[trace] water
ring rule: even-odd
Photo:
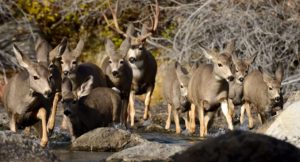
[[[52,150],[57,157],[64,162],[94,162],[106,159],[109,156],[115,152],[98,152],[76,151],[71,151],[70,148],[70,142],[62,142],[52,141],[50,145],[51,150]],[[140,133],[136,133],[140,135],[145,139],[161,143],[170,144],[176,144],[184,146],[190,146],[200,141],[198,137],[199,136],[191,136],[193,137],[188,136],[178,135],[170,133],[153,132],[147,133],[144,132]]]

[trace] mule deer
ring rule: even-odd
[[[235,43],[231,42],[226,46],[226,49],[220,54],[212,50],[202,48],[204,54],[207,58],[213,62],[213,64],[201,64],[194,72],[189,83],[188,90],[188,94],[189,98],[193,104],[192,107],[197,107],[199,115],[198,115],[200,122],[200,138],[207,134],[207,128],[209,120],[212,116],[212,112],[208,112],[204,115],[205,111],[213,111],[221,105],[222,112],[223,112],[226,118],[229,129],[233,129],[232,119],[229,113],[228,106],[228,98],[229,86],[228,81],[232,81],[234,78],[230,69],[232,62],[231,57]],[[193,118],[193,116],[190,117]]]
[[[130,39],[126,38],[121,45],[118,51],[115,50],[115,47],[113,43],[110,39],[108,39],[105,46],[106,50],[107,57],[103,60],[101,68],[103,69],[106,75],[108,86],[114,88],[118,89],[120,92],[121,97],[122,101],[122,119],[124,122],[127,118],[127,110],[129,98],[129,96],[131,88],[132,78],[133,76],[131,68],[128,63],[125,59],[126,56],[130,45]],[[127,126],[125,123],[125,127]]]
[[[10,130],[16,133],[16,125],[21,126],[30,126],[39,121],[40,119],[42,122],[42,136],[40,144],[43,147],[45,147],[48,141],[47,126],[47,112],[45,108],[40,106],[39,101],[39,97],[43,96],[47,99],[51,93],[51,88],[48,81],[49,73],[48,68],[38,63],[33,63],[20,51],[16,45],[13,45],[13,50],[15,54],[17,60],[21,67],[25,69],[21,71],[13,77],[10,80],[6,86],[4,91],[4,95],[3,99],[4,105],[8,113],[10,120]]]
[[[263,123],[265,119],[270,112],[274,105],[280,102],[281,96],[280,90],[281,88],[281,84],[283,77],[283,69],[281,65],[279,65],[276,70],[275,74],[275,78],[266,72],[260,67],[259,66],[259,70],[255,70],[250,73],[245,79],[243,91],[244,91],[243,104],[241,108],[241,114],[240,119],[241,125],[244,121],[244,113],[246,109],[249,123],[248,122],[248,126],[249,128],[253,128],[253,119],[251,113],[251,109],[250,105],[253,105],[256,109],[258,114],[258,118],[261,124],[262,123]]]
[[[83,39],[80,39],[75,49],[71,50],[67,47],[64,53],[60,55],[59,55],[55,57],[61,57],[61,68],[63,73],[63,77],[67,77],[71,80],[73,91],[75,91],[79,88],[81,84],[87,80],[90,75],[93,76],[93,82],[92,86],[93,88],[100,87],[106,87],[107,85],[104,73],[102,71],[98,66],[92,63],[83,63],[79,64],[78,61],[81,54],[84,46],[84,42]],[[66,118],[64,115],[61,127],[64,129],[65,127],[66,129]]]
[[[229,82],[229,97],[228,101],[230,113],[233,118],[234,116],[234,109],[235,105],[240,105],[242,104],[243,90],[243,85],[245,77],[248,75],[249,68],[252,62],[255,60],[256,56],[257,55],[254,55],[248,58],[244,59],[238,59],[235,54],[232,55],[233,67],[234,77],[235,77],[234,81]]]
[[[61,58],[56,56],[61,56],[64,51],[66,48],[67,42],[66,38],[63,38],[60,44],[58,44],[53,50],[52,48],[44,38],[38,37],[38,38],[35,45],[35,49],[37,57],[37,62],[47,67],[50,73],[49,80],[51,88],[52,93],[51,93],[50,97],[45,100],[44,101],[43,105],[47,110],[47,112],[51,112],[47,125],[48,132],[52,131],[54,129],[55,123],[55,119],[57,110],[57,106],[59,101],[61,98],[61,86],[62,82],[61,73],[61,68],[60,64]]]
[[[93,88],[98,87],[102,87],[107,85],[106,82],[105,76],[101,69],[96,65],[91,63],[84,63],[78,64],[78,60],[80,55],[81,55],[84,45],[84,43],[83,39],[80,39],[75,49],[71,51],[68,47],[66,48],[65,52],[58,56],[56,57],[61,57],[61,66],[64,77],[69,77],[72,83],[73,90],[77,89],[84,81],[86,81],[89,76],[92,75],[94,79],[93,84]]]
[[[163,83],[163,96],[166,101],[167,101],[168,105],[168,117],[166,121],[166,124],[165,129],[169,129],[170,128],[171,118],[171,114],[173,111],[173,115],[175,123],[176,128],[176,132],[178,135],[181,131],[181,129],[179,121],[179,114],[177,113],[183,113],[190,109],[190,103],[187,98],[187,91],[189,79],[189,75],[186,69],[183,67],[177,62],[175,63],[170,63],[165,67],[163,75],[164,76]],[[189,128],[189,122],[185,119],[186,127],[188,130]]]
[[[108,124],[117,124],[120,120],[121,103],[121,99],[118,93],[110,88],[102,87],[92,88],[93,76],[89,76],[89,79],[81,85],[79,89],[74,93],[71,86],[70,82],[63,87],[63,98],[62,102],[64,109],[64,114],[69,118],[70,122],[70,132],[73,137],[77,137],[89,131],[98,127],[105,127],[110,125]]]
[[[157,64],[155,59],[153,56],[144,46],[147,38],[150,37],[157,28],[158,24],[159,12],[159,8],[158,1],[156,0],[154,19],[150,22],[153,22],[150,29],[147,24],[143,24],[141,35],[137,37],[133,37],[134,29],[132,24],[129,25],[126,33],[122,31],[119,27],[116,14],[117,16],[118,1],[117,6],[114,11],[109,4],[109,8],[111,11],[116,31],[125,37],[131,39],[130,48],[126,57],[132,69],[133,73],[132,89],[130,93],[129,105],[130,113],[130,118],[131,126],[134,126],[134,120],[135,112],[134,103],[135,95],[140,95],[146,93],[145,102],[145,108],[144,112],[143,119],[147,120],[150,116],[149,112],[150,106],[151,97],[155,86],[155,79],[157,71]],[[110,24],[107,18],[103,13],[103,16],[107,23]]]

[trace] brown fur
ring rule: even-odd
[[[265,72],[261,70],[263,69],[253,71],[246,77],[243,90],[244,92],[244,97],[243,99],[244,103],[241,109],[241,113],[240,122],[243,123],[244,119],[244,112],[246,109],[248,115],[249,123],[248,127],[251,128],[253,127],[253,119],[251,113],[251,105],[253,105],[257,110],[261,124],[270,113],[272,108],[276,103],[280,101],[280,92],[281,84],[283,76],[283,70],[281,65],[279,65],[275,73],[275,77],[269,76],[271,75]]]

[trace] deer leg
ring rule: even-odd
[[[198,118],[199,118],[200,126],[200,137],[204,137],[205,131],[204,115],[204,108],[203,101],[200,101],[200,104],[198,108],[199,112],[198,110],[199,115]]]
[[[204,117],[204,121],[205,125],[204,135],[207,136],[208,132],[208,124],[211,118],[213,117],[214,113],[212,112],[207,112]]]
[[[170,128],[171,120],[171,116],[172,108],[171,104],[168,104],[168,116],[166,122],[165,129],[169,130],[168,129]]]
[[[244,121],[245,105],[245,102],[241,107],[240,121],[241,126],[242,125]]]
[[[130,124],[132,128],[134,126],[134,122],[135,110],[134,105],[135,93],[136,92],[132,91],[130,93],[129,106],[130,112],[129,116],[130,114],[130,120],[131,124]]]
[[[248,127],[249,129],[253,128],[253,118],[251,112],[251,108],[249,103],[245,103],[245,105],[244,103],[246,111],[248,118]]]
[[[232,118],[234,118],[235,114],[234,105],[232,99],[228,99],[229,113]]]
[[[10,129],[12,132],[16,132],[16,119],[14,118],[16,118],[15,114],[11,114],[9,125],[10,125]]]
[[[176,134],[180,134],[181,130],[179,118],[179,115],[176,109],[173,109],[173,114],[176,130]]]
[[[190,127],[188,128],[190,128],[190,132],[191,134],[195,133],[196,126],[195,121],[195,112],[196,106],[193,104],[191,104],[191,108],[189,112],[188,112],[190,120],[190,124],[189,122]]]
[[[258,119],[261,125],[262,123],[263,125],[263,121],[262,116],[259,112],[257,115],[258,115]]]
[[[55,95],[52,106],[51,112],[47,125],[47,129],[48,133],[50,132],[54,129],[55,123],[55,119],[57,111],[57,107],[58,103],[61,98],[61,94],[58,92],[56,92]]]
[[[150,111],[150,106],[151,98],[153,91],[154,87],[149,87],[147,90],[145,100],[145,108],[144,112],[143,119],[146,120],[151,117],[151,115],[149,109]]]
[[[228,126],[229,129],[232,130],[233,130],[233,126],[231,114],[229,113],[228,104],[228,100],[226,99],[222,101],[221,104],[221,108],[224,115],[226,119]]]
[[[186,113],[186,117],[183,118],[185,122],[186,131],[187,129],[190,133],[190,125],[189,121],[190,121],[189,113]]]
[[[46,114],[47,116],[45,108],[40,108],[37,114],[37,118],[41,120],[42,122],[42,136],[41,141],[40,143],[41,147],[45,147],[47,145],[48,141],[47,127],[46,120]]]
[[[128,114],[127,107],[128,109],[129,98],[129,94],[128,97],[125,98],[122,103],[122,108],[121,115],[122,113],[121,121],[122,125],[126,126],[124,127],[127,128],[127,122],[126,122]]]

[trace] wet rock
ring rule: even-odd
[[[300,115],[300,108],[299,110],[300,105],[300,101],[297,101],[292,104],[282,111],[282,112],[271,125],[271,126],[267,129],[266,134],[288,142],[293,144],[300,148],[300,121],[299,123]]]
[[[74,150],[89,151],[117,151],[122,150],[129,147],[135,146],[139,144],[147,142],[147,140],[141,138],[139,135],[130,133],[130,132],[119,129],[111,128],[106,127],[108,128],[99,128],[86,133],[74,140],[72,144],[72,149]]]
[[[177,154],[172,157],[172,161],[179,162],[183,161],[196,162],[234,161],[237,162],[250,162],[254,161],[256,162],[279,161],[287,161],[300,162],[300,150],[296,147],[286,142],[276,139],[272,137],[260,134],[257,134],[245,131],[233,131],[215,138],[211,138],[201,143],[196,144],[185,151],[181,153]]]
[[[10,131],[0,131],[0,157],[1,161],[26,162],[44,162],[59,161],[55,156],[55,155],[50,152],[46,149],[42,149],[39,145],[38,141],[22,136],[24,135],[14,133]]]
[[[146,143],[133,147],[124,150],[116,153],[107,158],[106,161],[131,161],[129,162],[136,161],[170,161],[169,157],[173,155],[178,152],[185,150],[187,148],[184,146],[172,144],[163,144],[155,142],[149,142],[151,143]]]
[[[166,130],[161,126],[157,124],[148,124],[150,125],[146,126],[145,131],[148,132],[167,132],[167,130]]]

